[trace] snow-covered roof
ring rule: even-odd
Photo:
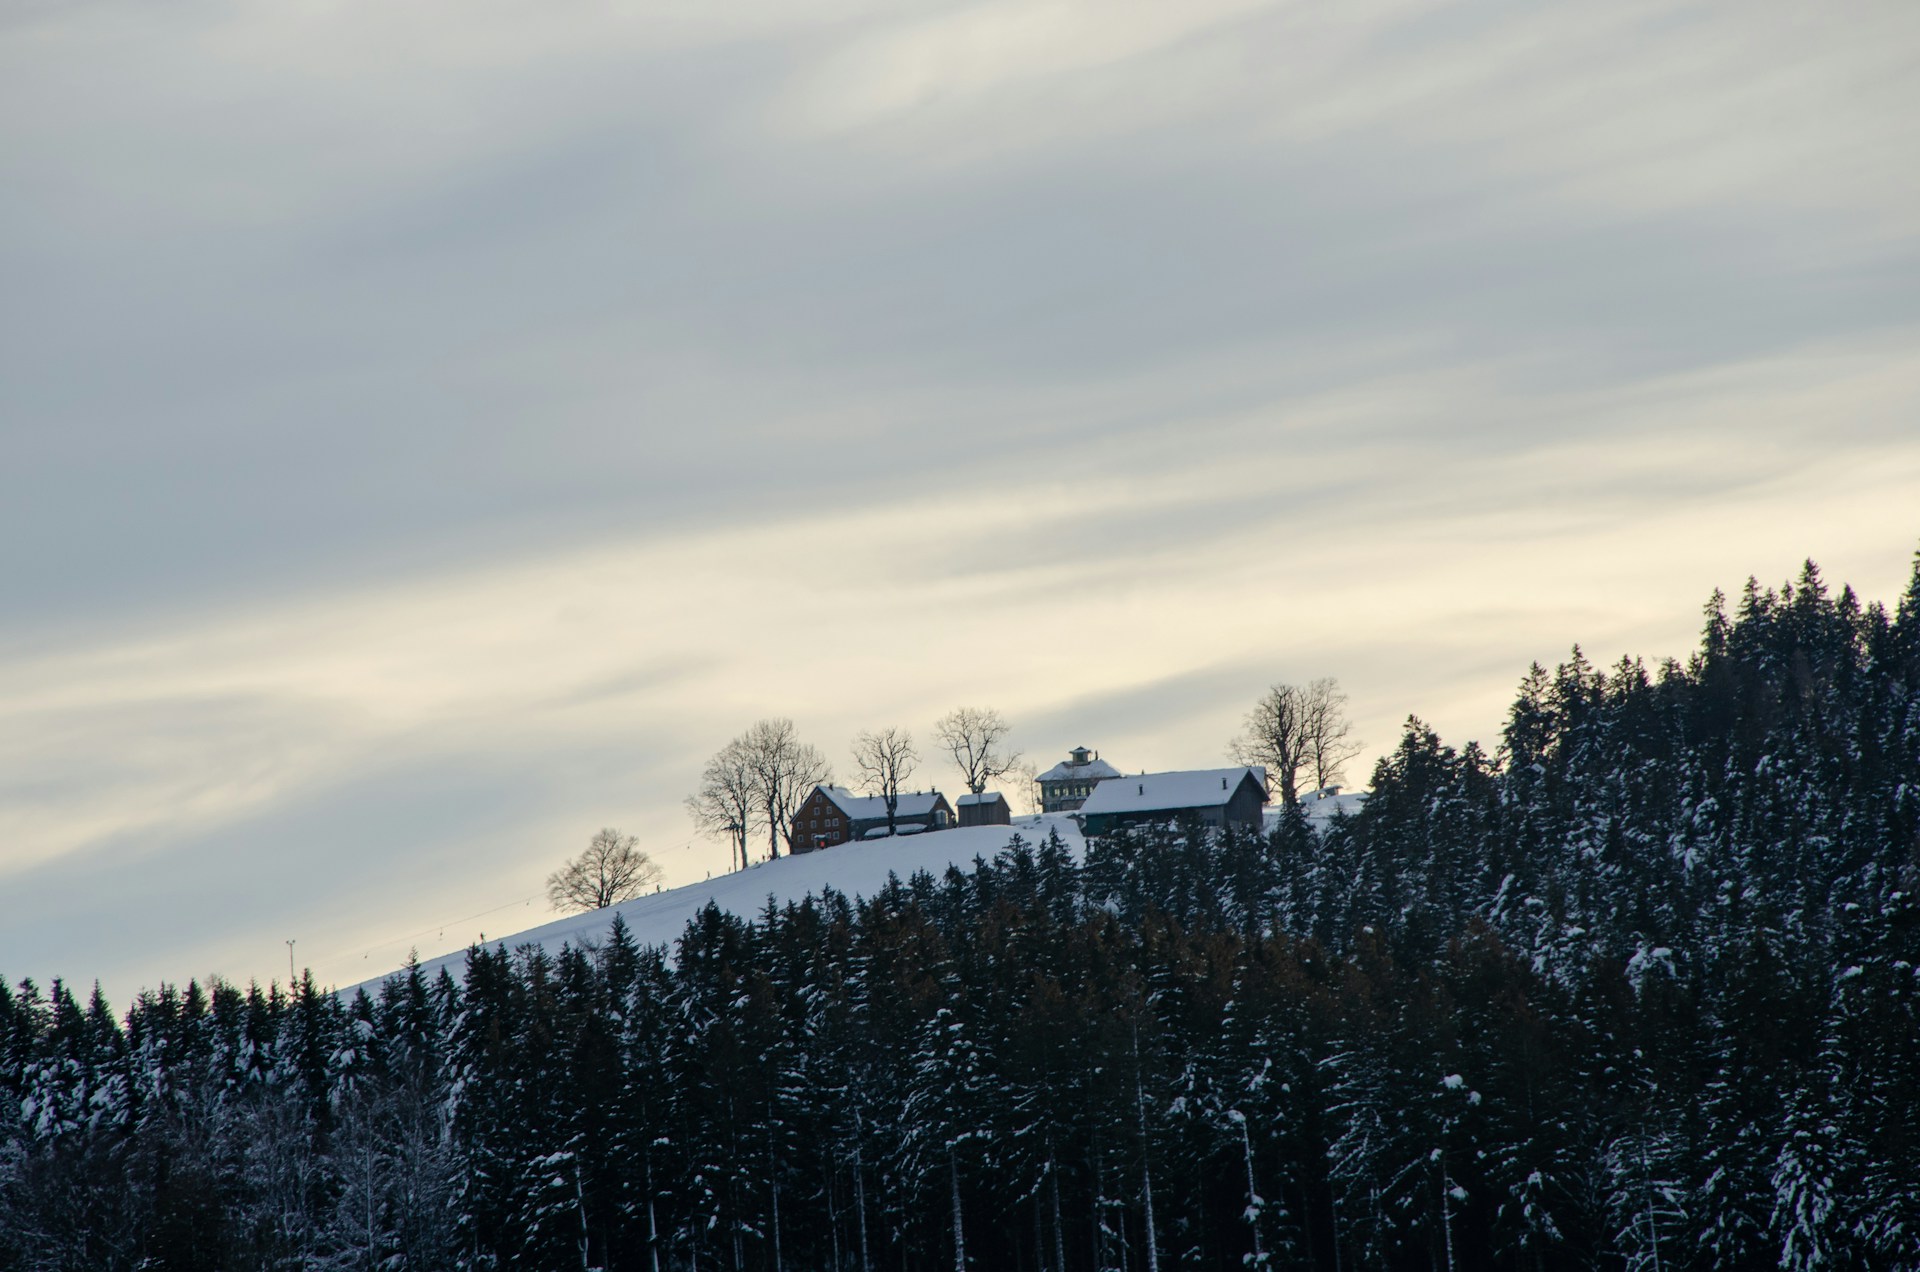
[[[1336,814],[1357,815],[1366,802],[1368,793],[1364,791],[1342,791],[1339,795],[1321,796],[1316,792],[1302,796],[1299,802],[1309,821],[1322,822],[1331,820]],[[1265,810],[1265,817],[1270,825],[1278,825],[1283,815],[1282,805],[1277,804]]]
[[[928,828],[918,823],[906,823],[897,825],[892,833],[899,836],[905,836],[923,833]],[[884,839],[890,834],[885,823],[871,827],[863,832],[860,839],[865,840]]]
[[[1040,775],[1037,780],[1042,782],[1078,778],[1102,780],[1121,776],[1119,770],[1102,760],[1095,758],[1083,765],[1075,766],[1069,761],[1062,761]]]
[[[849,820],[860,821],[887,818],[886,800],[878,796],[865,797],[853,795],[846,787],[823,785],[820,789]],[[902,792],[897,799],[895,818],[922,817],[932,814],[942,796],[937,792]]]
[[[968,793],[959,797],[957,803],[961,806],[968,806],[984,804],[1006,803],[1004,796],[996,790],[979,794]]]
[[[1266,787],[1266,770],[1259,766],[1241,766],[1233,768],[1166,772],[1128,776],[1098,784],[1079,810],[1082,815],[1117,814],[1217,807],[1226,803],[1247,776],[1252,776],[1264,794]]]

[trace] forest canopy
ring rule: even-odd
[[[1920,1266],[1920,563],[1894,611],[1828,588],[1811,562],[1793,584],[1709,603],[1700,647],[1684,662],[1593,667],[1582,654],[1525,674],[1497,746],[1449,746],[1416,719],[1377,767],[1362,811],[1317,827],[1293,808],[1264,836],[1170,824],[1092,841],[1079,863],[1055,840],[1013,841],[997,859],[852,899],[832,892],[743,921],[709,908],[671,951],[638,947],[621,927],[600,949],[473,948],[462,979],[403,971],[376,996],[211,984],[144,992],[123,1017],[63,985],[0,987],[0,1269],[266,1268],[943,1269],[1814,1267]]]

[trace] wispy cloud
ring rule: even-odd
[[[725,859],[691,846],[678,804],[705,755],[757,715],[788,714],[836,758],[859,727],[921,728],[959,702],[999,704],[1035,755],[1085,741],[1132,765],[1212,762],[1265,682],[1338,674],[1374,749],[1414,710],[1455,736],[1490,737],[1519,671],[1582,640],[1596,656],[1684,654],[1706,591],[1813,556],[1880,595],[1903,582],[1920,504],[1920,225],[1908,121],[1920,114],[1913,5],[1861,3],[1842,22],[1789,4],[1423,5],[977,3],[672,5],[232,4],[14,7],[0,67],[0,753],[0,974],[271,974],[288,935],[320,958],[528,894],[572,840],[609,821],[641,831],[684,879]]]

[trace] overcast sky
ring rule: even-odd
[[[1920,531],[1920,5],[1889,3],[1261,3],[1256,0],[869,0],[16,2],[0,8],[0,976],[102,980],[116,1003],[164,978],[285,976],[287,947],[336,984],[545,919],[542,878],[603,824],[634,831],[679,883],[727,866],[679,807],[708,754],[760,716],[787,715],[845,771],[857,729],[929,724],[956,704],[997,705],[1042,767],[1083,743],[1127,769],[1212,766],[1266,684],[1332,674],[1350,691],[1368,768],[1414,712],[1455,743],[1491,741],[1529,661],[1685,656],[1712,588],[1786,579],[1808,555],[1873,600],[1898,595]]]

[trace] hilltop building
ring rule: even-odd
[[[1080,809],[1099,783],[1122,776],[1118,770],[1084,747],[1074,747],[1069,754],[1069,758],[1038,776],[1037,780],[1041,795],[1041,812],[1046,813],[1072,812]]]
[[[958,798],[958,825],[962,828],[978,826],[1011,826],[1011,808],[1004,796],[998,792],[986,792],[979,794],[965,794]]]
[[[1145,823],[1161,823],[1188,815],[1211,827],[1237,826],[1257,830],[1262,826],[1264,805],[1268,802],[1265,768],[1257,766],[1221,769],[1168,772],[1121,777],[1099,782],[1079,808],[1083,830],[1091,836]]]
[[[829,847],[852,840],[886,837],[888,820],[884,798],[856,796],[845,787],[825,785],[816,787],[794,816],[793,852],[799,853]],[[902,792],[897,801],[894,822],[897,834],[911,834],[948,829],[956,824],[954,810],[940,791]]]

